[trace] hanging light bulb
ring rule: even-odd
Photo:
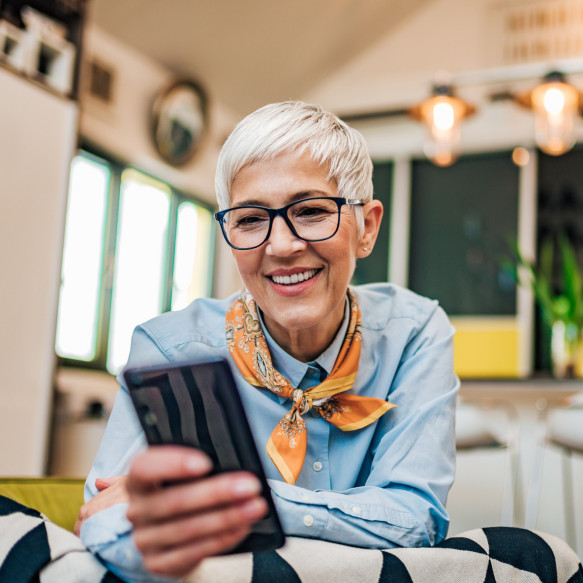
[[[566,82],[563,74],[555,71],[550,73],[545,76],[543,83],[526,93],[517,95],[515,99],[521,106],[533,109],[535,116],[535,141],[542,151],[550,155],[558,156],[570,150],[575,145],[575,120],[583,102],[580,92],[574,87]]]
[[[454,163],[459,154],[460,136],[460,124],[461,120],[476,112],[472,105],[466,103],[454,95],[451,85],[434,85],[432,96],[409,110],[411,116],[425,123],[429,132],[429,138],[424,147],[425,154],[438,166],[448,166]]]

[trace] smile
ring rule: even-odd
[[[281,285],[292,285],[306,281],[314,277],[319,271],[318,269],[314,269],[306,271],[292,274],[293,275],[274,275],[269,278],[275,283]]]

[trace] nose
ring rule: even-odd
[[[306,248],[306,242],[295,236],[285,221],[282,216],[276,216],[273,221],[270,235],[267,244],[266,252],[270,255],[279,256],[286,256],[302,250]]]

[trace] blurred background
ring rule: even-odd
[[[118,386],[115,377],[126,360],[133,326],[164,311],[178,309],[200,296],[224,297],[241,286],[234,264],[214,225],[214,170],[219,149],[237,121],[268,102],[296,99],[322,104],[364,134],[374,163],[375,196],[386,206],[382,229],[372,256],[358,265],[353,282],[392,281],[440,301],[457,329],[455,367],[462,380],[458,428],[458,476],[450,497],[452,532],[502,523],[531,526],[566,538],[583,554],[583,449],[581,400],[583,369],[583,296],[580,270],[583,252],[583,0],[274,0],[167,0],[0,0],[0,253],[1,285],[0,368],[2,375],[0,418],[0,476],[85,475],[90,467]]]

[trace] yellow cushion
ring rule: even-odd
[[[50,477],[36,478],[0,478],[0,494],[43,513],[49,520],[72,532],[79,509],[84,502],[83,495],[84,479]]]

